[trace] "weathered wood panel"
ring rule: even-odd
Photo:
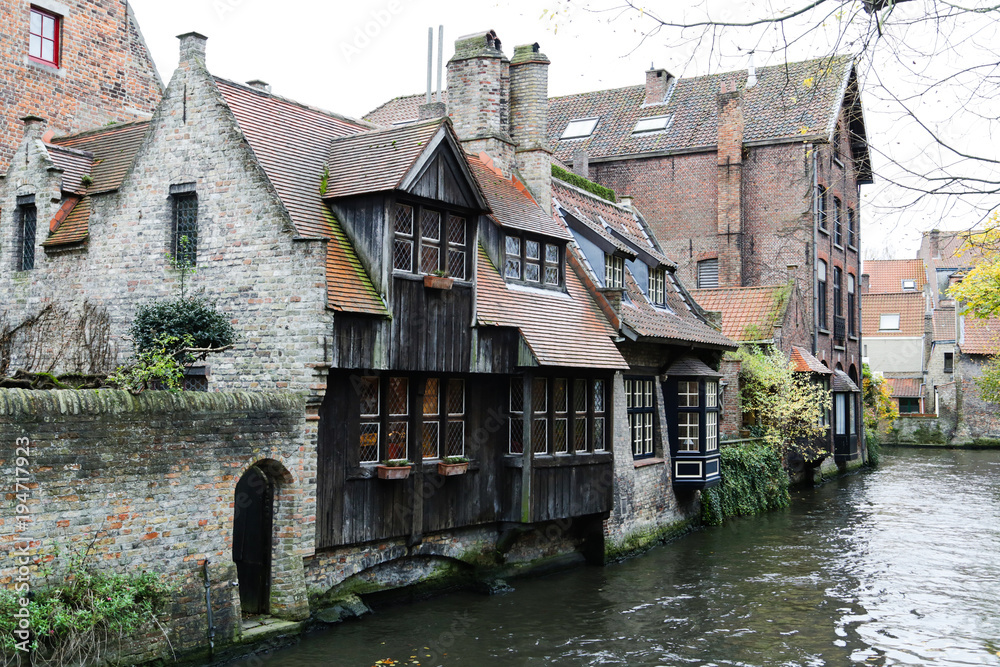
[[[530,522],[547,521],[608,512],[611,508],[613,488],[613,471],[611,462],[605,454],[586,462],[582,456],[580,462],[560,464],[558,460],[550,457],[535,459],[531,479],[531,501]],[[512,466],[508,463],[502,472],[503,504],[501,515],[505,521],[520,521],[521,468]]]
[[[389,233],[386,228],[385,214],[387,203],[383,194],[350,198],[333,203],[333,210],[351,241],[377,291],[384,294],[387,290],[386,279],[386,242]]]
[[[383,332],[388,326],[388,322],[385,318],[337,313],[334,323],[333,367],[371,369],[383,367],[385,360],[379,342]]]
[[[429,289],[421,281],[395,277],[392,298],[391,342],[389,349],[389,367],[402,370],[447,373],[463,373],[471,370],[472,331],[471,324],[473,308],[471,286],[455,284],[451,290]]]

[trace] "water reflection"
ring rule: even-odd
[[[1000,665],[1000,456],[1000,452],[945,452],[929,450],[890,451],[881,470],[838,480],[821,488],[798,493],[791,509],[702,531],[627,562],[605,568],[585,568],[537,580],[517,582],[515,592],[499,597],[458,594],[394,609],[305,638],[298,646],[263,658],[267,666],[304,665],[369,666],[382,657],[413,665],[786,665],[790,666],[893,665]]]

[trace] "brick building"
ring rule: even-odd
[[[786,355],[793,345],[809,351],[830,369],[844,371],[853,387],[860,381],[860,185],[873,182],[856,70],[850,57],[834,57],[755,70],[680,79],[661,69],[647,71],[645,84],[549,99],[548,142],[557,161],[633,202],[642,211],[665,254],[677,263],[677,276],[697,288],[763,287],[795,283],[781,342]],[[417,118],[418,96],[398,97],[368,114],[365,119],[381,124],[405,123]],[[833,423],[860,423],[857,395],[848,420]]]
[[[0,43],[0,172],[4,172],[21,138],[21,117],[44,114],[53,133],[64,134],[92,129],[113,122],[126,122],[150,117],[160,100],[162,84],[129,3],[124,0],[1,0],[0,5],[0,23],[3,27]]]

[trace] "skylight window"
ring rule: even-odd
[[[879,330],[899,330],[900,326],[900,314],[880,314],[880,321]]]
[[[600,118],[585,118],[583,119],[575,119],[570,121],[559,140],[583,138],[589,137],[594,131]]]
[[[672,120],[672,115],[660,116],[640,119],[636,124],[632,134],[641,134],[662,131],[664,131],[670,127]]]
[[[903,291],[916,291],[916,280],[905,280],[905,278],[902,282],[902,287]]]

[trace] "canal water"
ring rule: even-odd
[[[924,449],[887,450],[881,469],[840,479],[819,488],[795,492],[790,509],[703,530],[617,565],[578,569],[543,578],[514,581],[515,591],[495,597],[461,593],[381,611],[373,616],[306,636],[297,646],[261,657],[267,667],[322,665],[369,667],[376,664],[437,666],[524,665],[722,665],[774,666],[921,665],[1000,665],[1000,451],[947,451]]]

